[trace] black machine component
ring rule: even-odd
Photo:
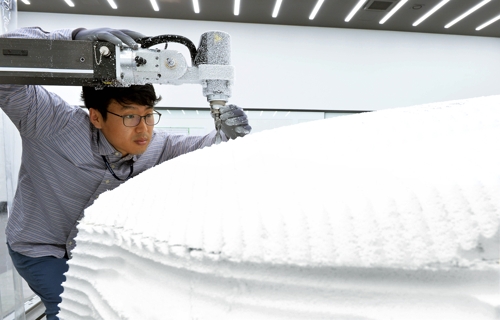
[[[161,36],[150,37],[139,39],[137,43],[140,43],[142,48],[149,48],[155,45],[165,43],[164,49],[167,50],[169,42],[179,43],[185,45],[188,49],[190,53],[192,64],[194,65],[195,60],[197,55],[197,51],[195,46],[191,40],[182,36],[176,35],[159,35]]]
[[[116,62],[115,47],[109,43],[100,41],[94,42],[82,41],[29,39],[8,39],[0,39],[0,83],[7,84],[78,85],[99,85],[116,80],[116,72],[115,68]],[[107,51],[107,63],[102,63],[102,51]]]

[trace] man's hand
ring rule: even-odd
[[[242,109],[235,105],[227,105],[220,108],[221,129],[226,136],[231,139],[234,139],[238,137],[242,137],[251,132],[251,127],[248,122],[248,118]]]
[[[113,45],[123,46],[124,42],[128,46],[133,49],[138,49],[140,45],[136,43],[135,40],[146,37],[144,35],[135,31],[125,30],[120,30],[109,28],[98,28],[96,29],[85,29],[77,30],[73,36],[74,40],[85,40],[96,41],[98,40],[105,41],[115,44]]]

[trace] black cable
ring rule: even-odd
[[[148,48],[158,44],[165,43],[165,50],[168,46],[168,42],[173,42],[182,44],[186,46],[189,50],[191,58],[193,65],[194,65],[195,58],[197,53],[197,50],[195,46],[192,41],[185,37],[177,35],[158,35],[160,36],[142,38],[135,41],[140,44],[141,44],[142,48]]]
[[[104,155],[102,155],[102,157],[109,171],[117,180],[122,181],[127,181],[131,176],[133,172],[133,162],[131,162],[129,175],[124,179],[120,179],[115,173],[111,167],[108,161]]]

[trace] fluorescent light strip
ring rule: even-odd
[[[75,6],[73,2],[70,0],[63,0],[69,5],[67,6],[74,7]]]
[[[318,1],[309,17],[310,20],[313,20],[318,12],[320,8],[324,1],[325,0],[318,0]]]
[[[27,0],[21,0],[24,4],[28,5],[32,4]]]
[[[193,0],[193,5],[194,11],[196,14],[200,13],[200,9],[198,0]]]
[[[355,7],[352,10],[345,19],[345,22],[349,22],[352,18],[362,6],[368,0],[359,0]]]
[[[235,0],[234,7],[234,15],[237,15],[235,16],[239,15],[240,11],[240,0]]]
[[[115,0],[107,0],[109,4],[113,9],[117,9],[117,6],[115,2],[113,1]]]
[[[477,27],[475,30],[478,31],[486,27],[500,19],[500,15],[498,15],[498,16]]]
[[[383,24],[384,23],[394,14],[409,0],[401,0],[385,17],[379,21],[379,24]]]
[[[448,28],[449,28],[464,18],[480,8],[492,0],[485,0],[483,1],[467,11],[463,14],[446,25],[443,27]]]
[[[0,71],[15,72],[24,72],[45,73],[65,73],[86,74],[93,74],[94,72],[93,70],[83,69],[63,69],[41,68],[30,68],[10,67],[0,67]]]
[[[278,15],[279,10],[282,3],[282,0],[277,0],[273,11],[272,16],[274,18],[276,18]]]
[[[441,2],[434,7],[428,12],[419,19],[412,24],[413,26],[417,26],[442,7],[451,0],[442,0]]]
[[[154,10],[155,11],[159,11],[159,8],[157,3],[156,0],[150,0],[152,6]]]

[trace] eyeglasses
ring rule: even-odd
[[[124,116],[108,111],[106,111],[106,112],[117,116],[122,118],[123,120],[123,124],[127,127],[133,127],[138,126],[140,122],[143,117],[147,126],[152,126],[156,125],[159,121],[161,117],[161,114],[155,110],[153,112],[144,116],[140,116],[135,114],[128,115],[124,115]]]

